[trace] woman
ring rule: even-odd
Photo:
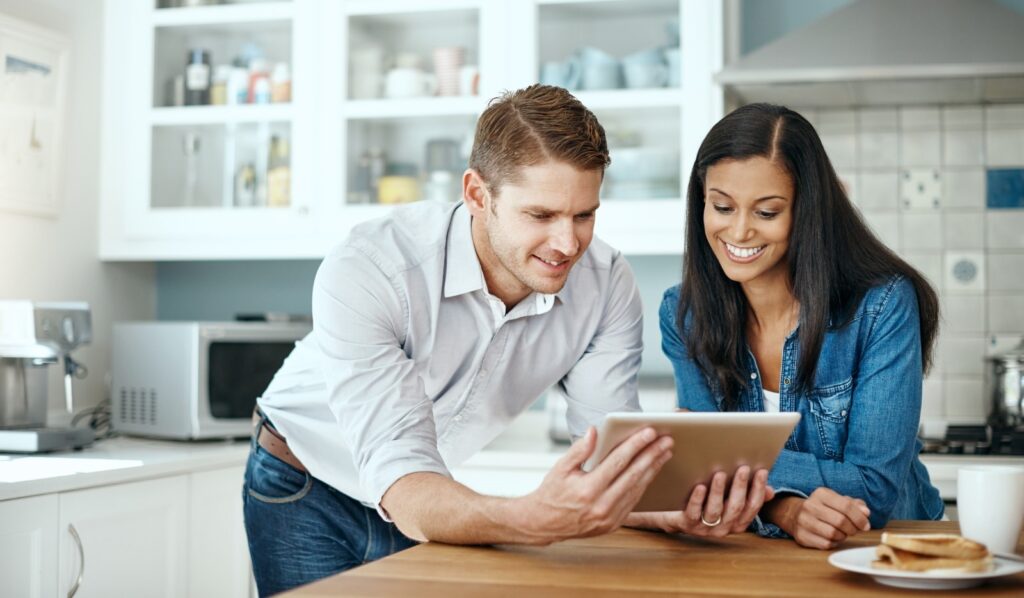
[[[891,519],[940,519],[945,507],[917,456],[921,446],[916,438],[921,404],[922,374],[928,370],[937,329],[939,301],[924,277],[888,249],[871,233],[851,204],[811,123],[795,112],[777,105],[751,104],[732,112],[713,127],[699,149],[689,184],[683,283],[666,291],[660,312],[663,349],[674,365],[679,407],[696,411],[798,411],[802,417],[768,477],[777,496],[763,506],[753,525],[761,536],[792,537],[803,546],[827,549],[862,531],[883,526]]]

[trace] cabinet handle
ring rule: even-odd
[[[69,590],[67,594],[67,598],[72,598],[76,593],[80,585],[84,571],[84,548],[80,537],[73,524],[69,524],[69,531],[75,541],[78,550],[80,561],[80,566],[78,575],[73,585]]]

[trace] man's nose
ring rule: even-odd
[[[568,221],[561,221],[555,224],[555,229],[552,233],[549,242],[553,249],[568,257],[574,256],[578,251],[580,244],[572,220]]]

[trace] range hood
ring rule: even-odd
[[[715,79],[742,102],[765,101],[794,106],[871,106],[875,105],[984,103],[1024,101],[1024,15],[992,0],[856,0],[850,4],[735,61],[716,75]]]

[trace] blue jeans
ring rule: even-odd
[[[394,524],[385,522],[375,511],[317,479],[292,467],[268,453],[254,441],[247,463],[242,494],[245,526],[257,589],[261,597],[277,593],[324,578],[416,545],[415,541],[404,536]]]

